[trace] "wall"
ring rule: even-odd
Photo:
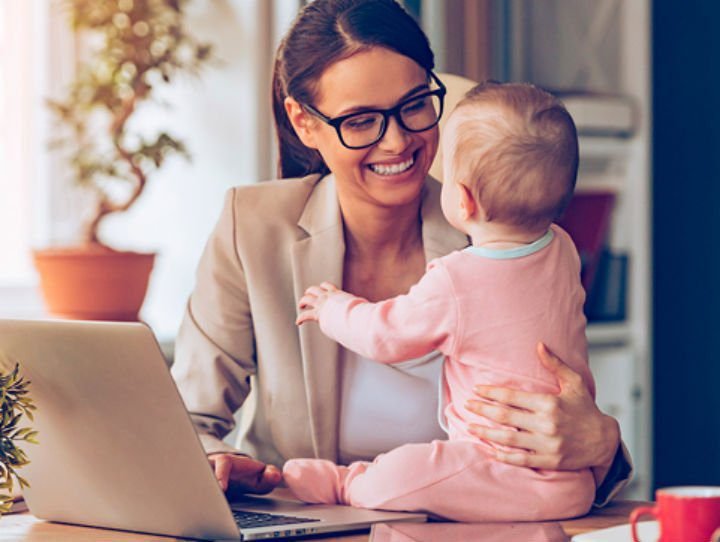
[[[710,0],[680,5],[669,0],[653,2],[654,198],[654,292],[655,480],[656,487],[679,484],[720,484],[720,315],[720,252],[716,236],[720,230],[720,111],[717,106],[720,72],[717,55],[720,50],[717,39],[717,25],[720,20],[720,4]]]

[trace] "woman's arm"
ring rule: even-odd
[[[223,490],[238,493],[248,492],[263,493],[271,490],[280,481],[280,473],[278,469],[245,456],[221,440],[234,428],[234,413],[242,405],[250,391],[250,376],[255,373],[255,354],[251,312],[244,272],[234,244],[235,227],[234,191],[229,191],[219,220],[208,241],[198,267],[196,285],[190,298],[176,343],[175,361],[172,370],[176,383]]]
[[[478,386],[475,390],[479,400],[468,401],[467,409],[513,429],[506,430],[472,425],[471,432],[480,438],[494,443],[512,447],[515,451],[496,451],[497,460],[514,465],[557,470],[574,470],[584,468],[592,468],[599,490],[616,459],[623,461],[624,455],[617,456],[620,446],[619,425],[615,419],[602,413],[598,408],[579,374],[572,370],[540,343],[538,347],[538,354],[542,362],[557,378],[560,389],[558,395],[533,393],[489,386]],[[624,480],[607,480],[613,483]]]
[[[197,269],[195,286],[188,302],[176,342],[174,363],[171,370],[180,393],[208,452],[236,451],[220,441],[234,428],[234,414],[250,392],[250,376],[256,371],[251,314],[245,277],[234,243],[235,222],[234,191],[230,190],[227,195],[218,221],[206,244]]]

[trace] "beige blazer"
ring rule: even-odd
[[[237,448],[265,462],[282,465],[288,457],[316,457],[337,461],[340,377],[338,344],[321,334],[317,326],[295,326],[297,300],[308,286],[325,281],[342,284],[344,249],[343,226],[333,176],[312,175],[305,178],[273,181],[229,190],[218,224],[212,233],[199,264],[196,287],[189,301],[177,341],[173,373],[180,391],[198,429],[207,452],[235,450],[220,441],[234,427],[233,412],[243,406]],[[440,183],[427,178],[421,209],[423,242],[427,261],[468,245],[468,239],[445,221],[440,208]]]

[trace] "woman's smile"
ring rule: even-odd
[[[395,177],[401,178],[405,174],[412,175],[414,167],[417,162],[416,158],[419,151],[415,151],[407,155],[382,161],[375,161],[366,166],[372,173],[390,180]]]

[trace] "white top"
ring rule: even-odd
[[[407,443],[420,442],[429,442],[436,439],[444,440],[448,437],[438,423],[438,387],[442,369],[443,355],[436,351],[420,358],[392,365],[379,364],[342,347],[341,351],[342,373],[341,406],[339,436],[339,459],[341,464],[362,460],[371,460],[380,454]]]

